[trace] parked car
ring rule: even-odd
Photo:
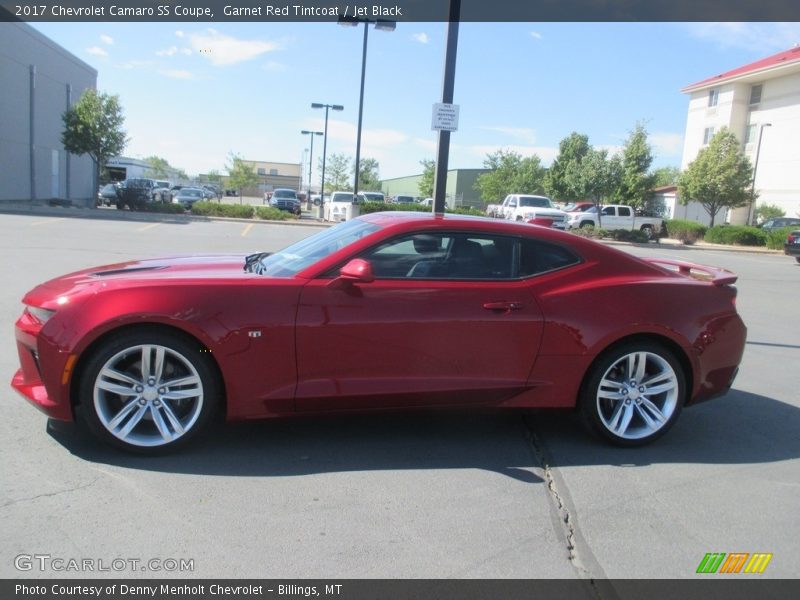
[[[195,203],[207,199],[204,189],[196,188],[184,187],[172,198],[172,202],[176,204],[182,204],[186,210],[190,210]]]
[[[570,203],[564,206],[563,211],[570,213],[579,212],[583,212],[588,210],[594,207],[594,202],[577,202],[575,203]]]
[[[411,204],[419,202],[419,198],[415,196],[409,195],[400,194],[393,197],[393,202],[399,204]]]
[[[795,257],[796,261],[800,264],[800,229],[797,229],[790,232],[787,236],[784,246],[784,251],[786,255]]]
[[[119,184],[118,191],[118,198],[116,203],[117,209],[123,209],[127,206],[131,210],[142,210],[149,202],[153,201],[156,185],[154,180],[147,178],[130,178]]]
[[[638,230],[644,232],[650,240],[658,238],[664,224],[663,218],[642,216],[635,213],[632,207],[625,205],[605,205],[600,208],[599,219],[597,207],[593,207],[583,212],[569,213],[567,224],[568,229],[588,227],[601,227],[608,230],[624,230],[631,231]]]
[[[364,202],[364,198],[361,194],[355,195],[351,192],[341,191],[336,191],[331,194],[330,199],[325,198],[328,206],[326,219],[330,221],[343,221],[348,218],[348,214],[352,214],[352,205]]]
[[[114,183],[110,183],[101,187],[98,193],[98,203],[107,206],[115,205],[118,199],[118,186]]]
[[[800,227],[800,218],[782,217],[778,217],[774,218],[770,218],[758,227],[768,232],[789,227]]]
[[[643,259],[582,237],[522,223],[462,216],[388,212],[368,214],[327,229],[277,252],[149,259],[88,269],[57,278],[27,292],[15,334],[20,362],[11,386],[52,419],[81,419],[98,438],[129,451],[152,453],[172,449],[201,434],[219,409],[230,421],[323,412],[431,407],[577,408],[592,430],[613,443],[630,447],[654,441],[672,426],[684,408],[726,393],[735,378],[744,349],[746,329],[736,310],[736,275],[722,269],[662,259]]]
[[[167,181],[156,180],[155,183],[152,194],[152,200],[156,202],[167,203],[171,202],[172,195],[170,188],[170,183]]]
[[[278,188],[273,191],[269,200],[269,206],[284,211],[289,212],[300,217],[302,210],[300,201],[295,190],[283,188]],[[265,199],[265,204],[267,203]]]
[[[386,201],[385,196],[382,192],[360,192],[360,195],[363,196],[364,200],[370,202],[376,202],[383,203]]]
[[[565,229],[568,214],[555,207],[550,199],[544,196],[525,194],[508,194],[499,208],[499,215],[503,218],[521,222],[543,217],[550,219],[554,228]],[[497,213],[498,209],[492,209]]]

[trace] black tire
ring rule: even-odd
[[[523,221],[523,217],[521,216],[517,216],[516,219],[517,222],[519,222]]]
[[[652,226],[650,225],[643,225],[640,230],[646,234],[648,239],[649,240],[655,239],[654,238],[654,231]]]
[[[139,331],[130,331],[108,339],[92,350],[80,373],[77,412],[90,431],[101,441],[128,452],[151,455],[170,452],[182,446],[201,433],[218,410],[221,403],[221,387],[217,373],[207,349],[193,339],[167,331],[147,328]],[[150,364],[147,377],[141,368],[146,359]],[[159,374],[159,351],[162,357]]]
[[[798,257],[795,257],[796,262],[800,263],[800,256],[796,256]]]
[[[673,353],[658,342],[639,341],[624,344],[614,347],[600,355],[591,366],[579,393],[578,406],[585,423],[596,434],[618,446],[640,446],[653,442],[667,432],[677,419],[685,402],[686,390],[686,377],[682,366]],[[671,385],[670,389],[657,390]],[[626,372],[633,367],[633,374]],[[636,357],[631,364],[631,356]],[[653,380],[649,387],[648,380]]]

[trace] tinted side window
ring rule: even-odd
[[[520,263],[520,277],[526,277],[569,266],[580,262],[579,257],[563,247],[556,245],[524,238],[521,242]]]
[[[631,211],[629,207],[619,207],[618,210],[618,216],[623,217],[630,217],[631,215]]]

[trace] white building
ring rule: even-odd
[[[773,204],[782,208],[788,216],[800,216],[800,106],[800,46],[703,80],[681,89],[690,96],[681,168],[685,169],[715,133],[725,126],[742,140],[745,153],[756,166],[755,175],[755,188],[759,196],[757,202]],[[731,211],[727,220],[733,224],[747,223],[750,207]]]
[[[62,114],[77,101],[85,90],[96,87],[97,71],[26,24],[0,22],[0,201],[68,201],[74,204],[93,205],[96,197],[93,179],[93,163],[88,156],[77,156],[67,153],[60,140],[63,129]]]

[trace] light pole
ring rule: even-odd
[[[310,150],[308,172],[307,199],[307,207],[310,211],[312,205],[311,200],[312,167],[313,163],[313,151],[314,137],[323,135],[323,132],[317,131],[302,130],[300,134],[306,135],[310,135]]]
[[[747,223],[748,225],[752,225],[754,220],[755,194],[755,189],[756,177],[759,159],[760,150],[764,127],[771,127],[772,123],[764,123],[760,125],[757,145],[754,159],[753,176],[751,187],[751,197]]]
[[[326,155],[327,141],[327,133],[329,109],[332,109],[336,111],[341,111],[344,109],[343,105],[336,105],[317,103],[312,103],[311,107],[315,109],[325,108],[325,119],[323,143],[323,158],[321,184],[320,203],[318,217],[324,219],[324,204],[325,202],[324,195]]]
[[[368,32],[368,25],[374,22],[376,30],[389,31],[394,31],[396,27],[396,22],[385,20],[372,20],[354,17],[340,17],[339,24],[347,26],[356,26],[360,23],[364,23],[364,30],[362,56],[362,61],[357,129],[356,151],[355,158],[354,196],[358,194],[359,188],[360,160],[360,151],[362,126],[363,104],[365,81],[365,73],[367,52]]]

